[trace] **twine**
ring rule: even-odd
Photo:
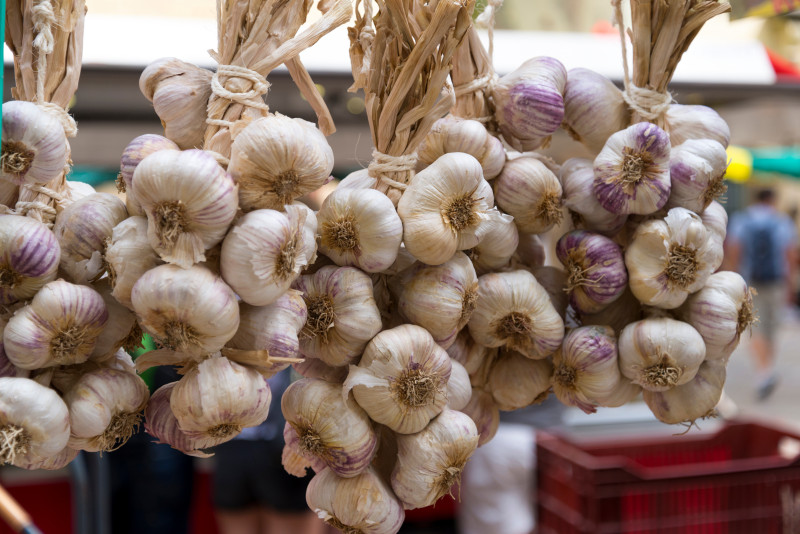
[[[48,228],[52,229],[57,214],[57,210],[53,207],[38,201],[18,201],[13,209],[0,204],[0,213],[13,215],[26,216],[29,212],[34,211],[39,212],[42,217],[42,221]],[[67,199],[56,191],[42,185],[34,184],[24,184],[19,188],[28,190],[45,195],[53,199],[57,205]]]
[[[250,108],[254,108],[269,112],[269,107],[263,102],[262,97],[268,92],[270,85],[262,75],[255,71],[242,66],[232,65],[219,65],[211,80],[211,90],[217,96]],[[253,86],[249,91],[235,92],[224,87],[220,81],[220,76],[240,78],[252,82]],[[220,119],[207,118],[206,124],[231,127],[233,122]]]
[[[400,182],[389,177],[388,174],[405,174],[406,178],[410,178],[411,173],[415,171],[418,159],[416,153],[398,156],[393,156],[382,153],[375,149],[372,153],[372,161],[368,167],[369,175],[375,177],[378,181],[397,189],[403,191],[407,188],[407,182]]]
[[[475,22],[477,26],[488,29],[488,37],[489,41],[488,54],[490,62],[493,62],[494,42],[494,32],[496,12],[503,4],[503,0],[488,0],[483,12],[476,18]]]

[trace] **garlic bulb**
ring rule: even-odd
[[[515,254],[524,265],[532,268],[544,265],[546,260],[546,253],[544,244],[539,236],[534,234],[519,233],[519,243]]]
[[[211,154],[198,150],[177,151],[165,150],[150,154],[138,165],[134,173],[132,190],[148,219],[148,236],[150,244],[163,260],[186,268],[205,259],[204,252],[222,240],[237,211],[238,201],[236,185]]]
[[[493,399],[492,394],[481,388],[475,387],[469,402],[461,411],[469,416],[475,424],[479,434],[478,446],[481,446],[490,441],[497,432],[500,416],[499,410]]]
[[[690,139],[710,139],[718,142],[727,149],[730,141],[730,130],[725,120],[721,118],[717,112],[708,107],[700,105],[686,105],[672,104],[665,113],[665,118],[672,145],[677,146]]]
[[[717,248],[721,247],[726,237],[728,218],[725,208],[718,201],[712,201],[706,208],[700,216],[702,221],[709,233],[709,237],[717,242],[718,246]]]
[[[537,234],[543,233],[562,221],[562,187],[557,177],[538,158],[522,156],[507,162],[499,176],[493,183],[498,207],[514,217],[514,221],[521,232]]]
[[[455,410],[445,409],[423,430],[414,435],[397,435],[397,462],[391,475],[391,487],[406,509],[413,509],[432,505],[441,497],[451,492],[453,485],[459,482],[464,466],[478,445],[478,432],[475,424],[469,416]]]
[[[164,443],[181,452],[190,456],[201,457],[211,456],[199,449],[197,442],[182,431],[179,427],[177,421],[170,407],[171,394],[177,382],[173,382],[165,385],[156,390],[150,398],[144,411],[145,419],[144,426],[148,434],[156,438],[158,443]]]
[[[347,366],[343,366],[335,367],[327,365],[323,361],[316,358],[307,358],[302,361],[292,364],[293,369],[299,374],[306,378],[318,378],[333,383],[343,383],[347,376],[348,372]]]
[[[490,273],[479,278],[478,300],[476,308],[468,324],[470,333],[476,342],[489,347],[505,347],[520,352],[527,357],[537,359],[546,357],[558,348],[564,335],[564,323],[554,308],[546,291],[528,271],[520,270],[506,273]]]
[[[724,361],[704,361],[693,379],[685,384],[678,386],[667,391],[656,392],[644,390],[643,399],[655,416],[665,424],[693,424],[696,420],[714,416],[716,406],[720,400],[726,376],[726,370]]]
[[[601,311],[595,314],[580,314],[580,324],[586,326],[590,325],[605,326],[610,326],[616,332],[621,332],[624,327],[631,323],[642,319],[642,307],[628,287],[622,293],[619,298],[615,300]]]
[[[142,332],[137,323],[135,314],[116,300],[112,295],[112,291],[108,279],[104,278],[93,285],[101,296],[108,312],[108,319],[105,326],[98,337],[90,359],[98,361],[112,359],[121,347],[138,346],[141,341]]]
[[[164,128],[166,137],[173,141],[183,150],[202,147],[205,133],[208,100],[211,94],[211,82],[212,74],[209,70],[172,58],[162,58],[152,63],[142,72],[139,82],[140,91],[151,102]]]
[[[368,468],[377,449],[378,437],[368,416],[351,398],[342,398],[342,386],[317,379],[303,379],[291,384],[281,398],[281,408],[288,425],[294,433],[297,441],[294,451],[304,458],[320,460],[339,476],[349,478],[357,475]]]
[[[710,275],[704,287],[689,297],[681,310],[682,318],[696,329],[704,339],[706,348],[706,360],[719,359],[726,361],[738,344],[741,334],[756,321],[752,294],[745,281],[739,274],[728,271],[722,271]]]
[[[550,266],[540,266],[529,269],[541,286],[546,290],[555,309],[561,318],[565,319],[569,302],[569,297],[566,290],[567,286],[567,273],[563,270],[559,268]]]
[[[17,185],[26,184],[45,184],[59,177],[63,172],[68,160],[68,145],[63,128],[56,119],[32,102],[11,100],[2,104],[2,154],[0,158],[0,179]]]
[[[254,369],[237,364],[224,357],[216,355],[201,362],[189,370],[173,388],[170,400],[170,407],[177,420],[179,428],[192,439],[197,448],[207,448],[231,440],[245,427],[255,426],[266,420],[270,406],[271,394],[269,386],[265,378]]]
[[[27,377],[29,372],[17,368],[7,357],[4,349],[3,338],[3,332],[8,321],[4,317],[0,316],[0,377]]]
[[[519,233],[512,216],[493,210],[485,222],[485,233],[480,243],[471,249],[464,251],[473,262],[476,272],[483,274],[507,266],[519,245]]]
[[[628,277],[620,247],[609,238],[581,230],[576,230],[563,235],[557,242],[556,253],[559,260],[564,266],[568,275],[566,291],[569,295],[572,307],[579,313],[597,313],[619,297],[627,287]]]
[[[453,343],[458,332],[466,325],[474,310],[478,293],[478,280],[471,261],[464,253],[457,252],[451,259],[439,266],[430,266],[418,263],[403,274],[401,281],[402,288],[397,305],[402,314],[412,323],[423,327],[430,332],[436,342],[445,349]]]
[[[308,507],[330,526],[346,533],[375,534],[396,534],[402,526],[405,516],[402,505],[394,495],[389,487],[371,467],[354,478],[340,478],[330,469],[323,470],[312,479],[307,487],[306,496]]]
[[[553,365],[548,359],[532,360],[517,352],[501,350],[489,373],[487,385],[498,408],[505,411],[511,411],[542,402],[546,399],[549,394],[553,372]]]
[[[113,228],[110,241],[106,247],[105,260],[112,289],[112,294],[116,300],[132,310],[131,293],[134,285],[146,272],[162,263],[157,253],[150,247],[147,235],[147,218],[139,216],[126,219]]]
[[[646,390],[653,391],[664,391],[689,382],[695,375],[706,354],[703,340],[699,333],[689,324],[669,318],[652,318],[638,321],[626,326],[620,334],[618,344],[620,368],[623,375]]]
[[[479,243],[485,230],[483,223],[494,203],[494,196],[488,183],[483,178],[481,165],[474,157],[462,153],[450,153],[442,156],[425,169],[417,173],[397,204],[397,211],[403,223],[403,240],[406,248],[415,258],[429,265],[439,265],[450,259],[456,251],[473,248]]]
[[[559,176],[564,194],[564,206],[568,208],[575,228],[588,230],[611,236],[617,233],[624,225],[628,215],[615,213],[605,209],[600,203],[594,193],[594,172],[592,160],[577,158],[570,158],[562,164]]]
[[[104,301],[98,292],[86,286],[80,286],[59,280],[48,283],[36,295],[30,303],[10,318],[4,330],[4,347],[7,357],[14,365],[23,369],[31,369],[85,362],[93,352],[98,338],[109,317]]]
[[[57,454],[67,445],[70,431],[68,408],[55,391],[26,378],[2,377],[0,381],[0,466],[7,464],[23,464],[34,458],[48,458]]]
[[[319,249],[339,266],[355,266],[369,273],[385,271],[395,262],[403,235],[403,226],[401,220],[388,197],[374,189],[342,190],[337,189],[326,197],[318,214]]]
[[[144,134],[133,139],[123,151],[120,163],[120,171],[117,181],[117,185],[121,192],[126,193],[125,202],[130,215],[143,215],[140,204],[133,193],[132,185],[134,172],[139,163],[148,155],[161,150],[181,150],[176,143],[162,136],[153,134]]]
[[[14,215],[0,215],[0,306],[31,298],[46,284],[54,279],[57,273],[61,253],[59,244],[54,234],[43,224],[31,218]]]
[[[28,470],[59,470],[64,468],[77,457],[79,451],[71,448],[67,446],[55,455],[45,458],[37,457],[31,454],[19,459],[15,462],[16,466]]]
[[[115,450],[124,444],[134,433],[141,419],[141,412],[145,407],[149,398],[149,390],[143,380],[136,374],[109,368],[103,368],[85,373],[65,395],[64,400],[69,408],[70,422],[70,447],[93,452]]]
[[[619,369],[617,343],[613,329],[607,326],[585,326],[573,330],[565,336],[563,346],[553,357],[554,372],[552,380],[553,391],[561,402],[569,406],[577,406],[586,413],[594,413],[597,405],[604,406],[606,400],[614,397],[622,377]]]
[[[76,283],[88,283],[105,272],[103,257],[107,241],[111,238],[113,228],[128,217],[125,205],[119,197],[108,193],[97,193],[73,202],[58,214],[53,229],[61,249],[60,268]]]
[[[700,214],[714,200],[724,194],[727,189],[724,178],[728,164],[727,154],[724,147],[718,142],[708,139],[690,139],[680,145],[672,147],[670,161],[671,193],[667,204],[668,208],[680,206]]]
[[[369,169],[363,168],[352,172],[340,181],[336,188],[338,190],[372,189],[376,186],[377,179],[369,175]]]
[[[723,254],[718,241],[709,238],[709,233],[698,215],[683,208],[672,208],[665,218],[646,221],[638,227],[624,255],[633,294],[644,304],[665,309],[674,309],[681,305],[690,294],[702,288],[710,274],[720,266]]]
[[[616,387],[611,394],[604,398],[602,402],[602,407],[619,407],[631,402],[639,396],[644,390],[638,385],[632,382],[623,376],[618,382]]]
[[[285,213],[269,209],[261,209],[247,213],[237,221],[223,241],[220,264],[222,277],[240,297],[244,302],[256,306],[264,306],[273,302],[288,289],[311,258],[307,255],[311,249],[306,246],[304,227],[308,211],[292,205],[285,207]]]
[[[487,131],[485,126],[478,121],[461,118],[449,115],[436,121],[433,125],[417,151],[419,161],[417,170],[422,170],[446,153],[460,152],[469,154],[477,159],[481,164],[483,171],[483,175],[486,180],[491,180],[499,174],[506,160],[505,150],[501,142]]]
[[[360,356],[368,341],[380,331],[382,326],[381,316],[374,299],[372,282],[368,275],[353,267],[340,267],[328,266],[322,268],[313,275],[305,275],[298,278],[293,287],[302,292],[307,308],[307,321],[300,338],[301,353],[307,357],[318,358],[330,366],[347,365]]]
[[[460,410],[469,403],[472,393],[472,388],[469,375],[466,369],[462,364],[451,358],[451,374],[447,384],[448,407],[452,410]]]
[[[76,201],[98,192],[89,183],[75,181],[65,180],[71,201]]]
[[[451,368],[450,358],[444,350],[435,343],[431,335],[423,328],[413,325],[403,325],[380,332],[368,343],[358,366],[352,366],[344,387],[344,395],[352,390],[356,401],[367,413],[373,421],[387,426],[396,432],[406,434],[418,432],[424,428],[432,418],[439,414],[447,403],[446,386],[450,376]]]
[[[239,325],[238,303],[232,290],[218,277],[205,268],[200,266],[183,269],[173,265],[161,265],[146,272],[133,287],[131,295],[132,304],[142,328],[164,347],[193,356],[201,356],[220,350],[235,334]]]
[[[233,142],[228,170],[238,184],[240,204],[244,211],[265,208],[279,210],[300,196],[318,189],[328,181],[333,167],[333,153],[325,137],[313,124],[301,119],[290,118],[279,114],[271,114],[266,117],[255,119],[237,134]]]
[[[595,154],[601,150],[610,136],[616,132],[624,129],[629,125],[630,113],[621,91],[608,78],[591,70],[583,68],[576,68],[568,71],[564,94],[564,121],[562,126],[575,140],[580,142]]]
[[[456,341],[447,350],[453,361],[462,364],[470,377],[480,374],[482,369],[486,369],[487,372],[494,360],[498,349],[486,347],[474,341],[471,336],[468,329],[463,329],[456,337]],[[481,378],[480,383],[486,382]]]
[[[595,180],[594,185],[595,194],[600,204],[609,211],[619,214],[650,214],[662,208],[669,198],[671,185],[669,171],[670,149],[670,139],[666,132],[651,123],[640,122],[612,135],[594,161]]]
[[[514,148],[521,151],[533,150],[545,144],[562,123],[564,118],[564,105],[563,96],[567,80],[567,73],[563,65],[556,59],[549,57],[536,57],[526,61],[514,71],[500,78],[494,86],[492,94],[496,107],[495,116],[505,140]]]

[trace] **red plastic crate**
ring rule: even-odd
[[[578,442],[553,434],[537,433],[538,534],[664,533],[699,534],[800,532],[800,463],[800,435],[781,429],[750,422],[729,423],[715,433],[608,441]]]

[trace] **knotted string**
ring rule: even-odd
[[[263,102],[262,97],[268,92],[270,85],[261,74],[245,67],[234,65],[219,65],[211,80],[211,89],[216,96],[248,107],[255,108],[269,113],[269,107]],[[227,89],[220,81],[221,75],[230,78],[240,78],[252,82],[252,88],[247,91],[237,92]],[[233,125],[233,122],[221,119],[215,119],[210,117],[205,120],[207,124],[229,127]]]
[[[379,152],[376,148],[372,153],[372,160],[368,167],[369,175],[377,179],[378,184],[382,183],[393,188],[403,191],[407,188],[407,185],[416,168],[418,158],[416,153],[398,156],[393,156]],[[390,177],[390,175],[395,175],[404,179],[404,181],[399,181]]]
[[[489,59],[493,64],[494,40],[494,32],[496,12],[503,4],[504,0],[488,0],[487,4],[481,14],[476,18],[475,22],[476,26],[487,29],[489,42],[488,53]]]

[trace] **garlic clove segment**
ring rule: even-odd
[[[608,78],[591,70],[583,68],[576,68],[568,71],[564,94],[564,121],[562,126],[576,141],[580,142],[596,155],[602,149],[608,138],[616,132],[625,129],[630,121],[630,112],[621,92]]]
[[[627,219],[627,215],[610,212],[602,206],[594,193],[594,172],[592,160],[577,158],[570,158],[561,165],[559,176],[564,194],[564,206],[568,208],[574,227],[578,229],[584,229],[607,235],[612,236],[621,230]]]
[[[165,385],[156,390],[150,398],[144,411],[145,419],[144,426],[148,434],[156,438],[157,443],[164,443],[181,452],[190,456],[205,458],[212,455],[201,451],[196,441],[180,430],[177,420],[172,412],[170,405],[171,394],[177,382],[173,382]]]
[[[562,221],[562,187],[556,175],[551,171],[537,158],[523,156],[508,161],[500,174],[493,183],[495,195],[498,207],[514,217],[514,221],[521,232],[535,234],[544,233]]]
[[[718,201],[712,201],[706,208],[700,216],[709,233],[710,238],[716,240],[718,244],[719,249],[726,238],[728,218],[725,208]]]
[[[469,154],[476,158],[481,164],[485,180],[491,180],[498,175],[506,161],[506,154],[501,142],[490,134],[481,122],[449,115],[436,121],[433,125],[417,151],[419,161],[417,170],[422,170],[446,153],[460,152]]]
[[[147,219],[142,216],[134,216],[126,219],[118,224],[113,228],[110,241],[106,247],[105,256],[105,262],[112,288],[112,294],[117,301],[130,309],[133,309],[131,298],[132,289],[135,284],[146,272],[162,263],[157,253],[150,247],[147,235]]]
[[[482,274],[506,267],[518,248],[520,237],[512,216],[503,213],[498,210],[490,212],[488,217],[484,224],[485,233],[479,244],[472,248],[464,251],[472,261],[477,273]]]
[[[664,115],[672,146],[678,146],[690,139],[710,139],[716,141],[727,149],[730,141],[730,128],[714,109],[700,105],[688,105],[672,104]]]
[[[547,359],[533,360],[513,351],[507,351],[501,350],[491,367],[486,383],[498,408],[504,411],[512,411],[543,402],[549,394],[553,372],[553,364]]]
[[[123,151],[120,163],[120,170],[117,182],[118,189],[125,194],[125,203],[131,215],[143,215],[140,205],[133,192],[132,184],[135,169],[146,156],[161,150],[180,150],[177,144],[163,136],[152,134],[144,134],[133,139]]]
[[[658,420],[667,424],[684,424],[690,427],[698,420],[714,416],[716,406],[720,400],[726,376],[725,362],[717,360],[703,362],[694,378],[690,381],[667,391],[656,392],[644,390],[642,398]]]
[[[497,432],[499,426],[500,414],[498,407],[494,401],[491,393],[480,387],[474,387],[472,395],[469,402],[461,411],[469,416],[475,424],[479,434],[479,439],[478,446],[481,446],[490,441]]]
[[[31,298],[46,284],[55,279],[57,272],[61,254],[60,246],[54,234],[44,224],[31,218],[14,215],[0,215],[0,305],[6,305]]]
[[[2,104],[2,154],[0,158],[0,179],[17,185],[28,184],[45,184],[59,177],[63,172],[68,160],[68,145],[64,129],[56,119],[32,102],[11,100]]]
[[[472,394],[472,388],[469,375],[465,367],[457,361],[451,358],[451,374],[447,384],[448,407],[452,410],[460,410],[468,404]]]
[[[725,148],[716,141],[708,139],[690,139],[681,144],[672,148],[670,160],[671,193],[666,207],[682,207],[701,214],[710,203],[723,195],[727,189],[724,178],[728,164],[728,158]]]

